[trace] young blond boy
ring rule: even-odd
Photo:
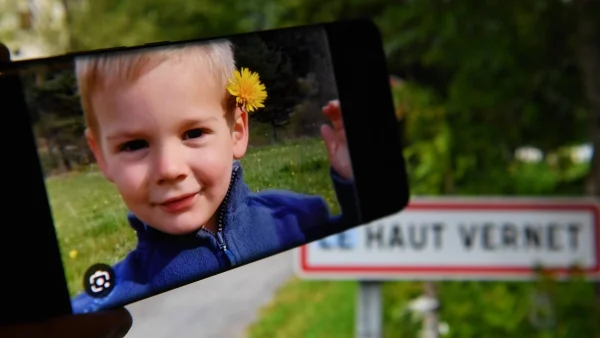
[[[248,113],[225,88],[236,68],[231,43],[222,41],[109,55],[98,55],[76,59],[76,73],[87,125],[86,139],[104,176],[115,185],[130,212],[128,218],[138,237],[137,247],[113,267],[117,279],[115,287],[105,298],[93,298],[84,293],[75,297],[72,301],[74,313],[84,313],[121,305],[225,270],[237,265],[265,257],[312,240],[319,235],[318,229],[340,221],[343,216],[331,217],[325,201],[320,197],[275,190],[252,193],[243,180],[242,169],[238,161],[245,155],[248,144]],[[333,127],[323,126],[322,132],[331,164],[331,174],[343,214],[354,211],[352,172],[345,139],[339,104],[332,102],[322,110],[330,118]]]

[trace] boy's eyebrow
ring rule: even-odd
[[[213,116],[209,116],[211,117],[195,118],[185,118],[181,121],[180,125],[187,126],[202,124],[210,122],[213,122],[217,120],[217,117]]]
[[[109,140],[115,139],[132,138],[141,137],[147,133],[141,130],[129,129],[131,130],[116,130],[105,137]],[[210,117],[200,118],[186,118],[181,121],[180,125],[185,127],[189,127],[216,121],[219,120],[214,115]]]
[[[132,138],[139,137],[144,134],[142,133],[144,132],[133,130],[117,130],[107,135],[106,138],[109,140],[115,139]]]

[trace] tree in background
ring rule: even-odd
[[[258,73],[265,84],[269,95],[265,103],[265,107],[250,116],[256,121],[270,125],[275,142],[279,140],[278,131],[289,126],[292,121],[296,124],[294,129],[297,136],[307,135],[314,135],[318,128],[317,124],[324,122],[320,107],[337,96],[331,67],[328,57],[328,48],[323,32],[310,30],[305,32],[290,34],[265,34],[261,36],[249,35],[233,39],[235,46],[235,56],[238,67],[246,67]]]
[[[91,1],[87,0],[61,0],[65,7],[69,9],[69,25],[72,43],[69,50],[84,50],[134,45],[165,40],[180,40],[193,39],[238,33],[253,30],[259,17],[250,14],[256,13],[252,5],[232,0],[208,1],[141,0],[137,1],[111,0]]]
[[[406,1],[396,2],[380,0],[366,2],[333,0],[325,3],[314,0],[296,0],[288,3],[288,10],[281,15],[280,25],[284,26],[368,16],[373,18],[381,29],[388,58],[388,65],[390,72],[429,91],[444,107],[445,113],[439,118],[447,122],[451,155],[448,169],[468,179],[454,179],[445,183],[453,194],[475,194],[488,193],[497,186],[517,148],[526,145],[534,146],[547,153],[557,151],[560,147],[590,142],[590,115],[582,79],[590,72],[581,72],[577,51],[582,35],[576,28],[583,19],[576,9],[585,3],[580,1],[543,0],[535,1]],[[499,193],[513,193],[503,188]],[[588,57],[590,63],[600,62]]]
[[[300,92],[296,74],[294,73],[293,64],[286,50],[281,47],[270,44],[260,37],[256,36],[245,37],[233,40],[235,45],[235,57],[238,68],[246,67],[259,74],[261,81],[265,84],[268,96],[265,102],[265,107],[252,114],[251,119],[259,122],[266,123],[271,127],[273,139],[278,142],[278,131],[288,125],[290,121],[290,115],[302,98]]]
[[[55,71],[40,68],[33,72],[23,76],[26,92],[26,98],[33,126],[38,138],[38,146],[44,168],[45,174],[50,174],[56,170],[67,171],[73,170],[75,166],[91,161],[91,156],[84,139],[84,132],[85,126],[78,94],[76,88],[74,74],[69,68],[61,71]]]

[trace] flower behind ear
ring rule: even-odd
[[[235,70],[233,76],[229,81],[227,89],[231,95],[236,97],[236,104],[240,107],[242,107],[249,113],[264,107],[264,102],[267,97],[266,87],[260,82],[258,74],[251,71],[246,68],[241,68],[241,71]]]

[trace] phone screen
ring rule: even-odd
[[[331,229],[345,229],[355,225],[356,200],[353,175],[326,32],[318,27],[242,35],[224,39],[156,46],[124,51],[80,55],[67,62],[44,63],[27,67],[20,74],[41,164],[69,292],[74,313],[93,312],[124,305],[216,274],[312,241]]]

